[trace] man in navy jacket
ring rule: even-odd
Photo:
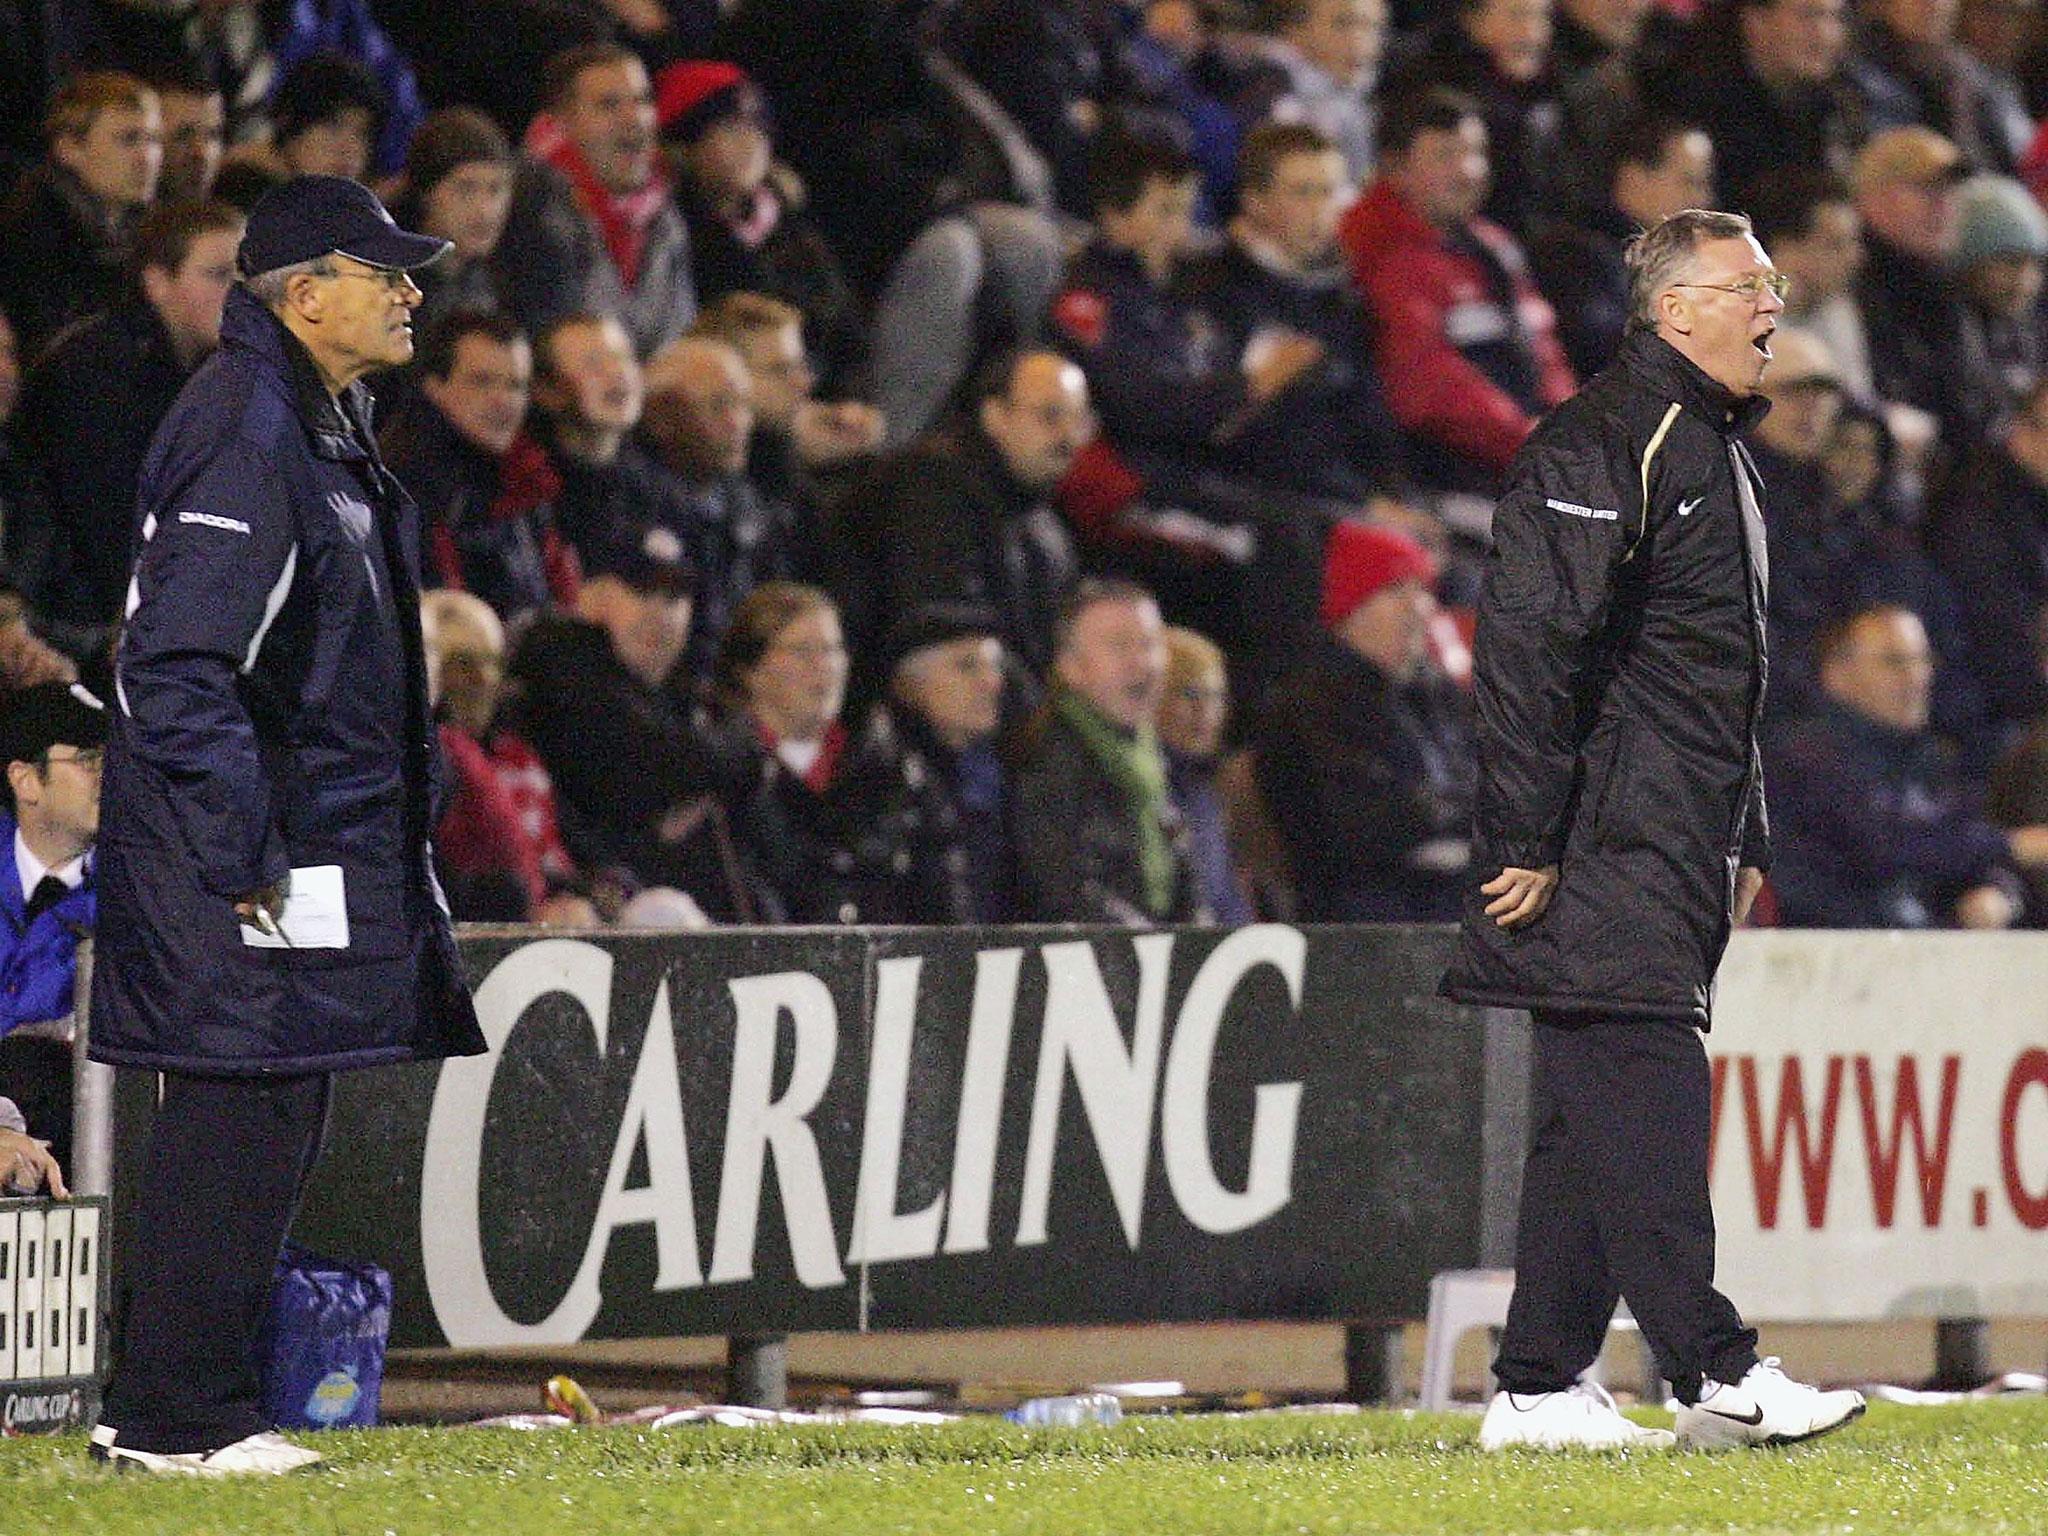
[[[279,1472],[320,1459],[266,1433],[254,1360],[270,1275],[316,1148],[332,1071],[484,1050],[430,861],[437,767],[418,620],[419,513],[377,455],[364,375],[408,360],[418,290],[407,273],[445,251],[446,243],[400,231],[369,191],[342,178],[304,176],[275,189],[251,213],[217,353],[190,381],[158,433],[141,475],[136,565],[116,670],[99,871],[103,924],[93,999],[92,1056],[165,1075],[128,1268],[121,1362],[92,1438],[95,1455],[157,1472]]]

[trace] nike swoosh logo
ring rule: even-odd
[[[1763,1410],[1759,1404],[1747,1415],[1720,1411],[1709,1408],[1703,1411],[1738,1424],[1753,1427],[1760,1425],[1763,1420]]]
[[[1681,500],[1678,506],[1678,514],[1682,517],[1689,516],[1700,505],[1705,497],[1701,496],[1686,500]]]

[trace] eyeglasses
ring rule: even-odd
[[[337,278],[355,278],[376,281],[389,292],[402,293],[409,291],[419,291],[410,273],[403,269],[365,268],[337,268],[327,275]]]
[[[1787,298],[1791,287],[1791,279],[1783,273],[1751,274],[1732,283],[1674,283],[1673,287],[1690,287],[1730,293],[1741,297],[1755,305],[1767,291],[1781,303]]]
[[[71,763],[87,774],[98,774],[103,769],[104,753],[103,749],[79,749],[67,756],[59,756],[52,752],[41,754],[44,764]]]

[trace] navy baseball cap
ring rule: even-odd
[[[431,263],[451,248],[452,242],[401,230],[373,191],[357,182],[337,175],[298,176],[265,193],[251,209],[237,255],[237,268],[245,278],[337,253],[384,270],[411,270]]]

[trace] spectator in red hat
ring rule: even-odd
[[[690,232],[692,264],[699,297],[706,306],[734,291],[764,294],[793,305],[802,314],[805,347],[830,390],[842,389],[861,360],[865,337],[858,305],[840,263],[804,210],[804,191],[794,174],[775,160],[770,118],[761,89],[737,66],[726,62],[686,60],[665,65],[655,79],[657,125],[664,155]]]
[[[1257,782],[1294,865],[1304,921],[1443,921],[1456,919],[1473,805],[1473,750],[1468,703],[1434,659],[1429,641],[1438,566],[1426,549],[1403,532],[1359,521],[1343,521],[1327,541],[1321,603],[1322,634],[1297,669],[1276,685],[1253,741]]]

